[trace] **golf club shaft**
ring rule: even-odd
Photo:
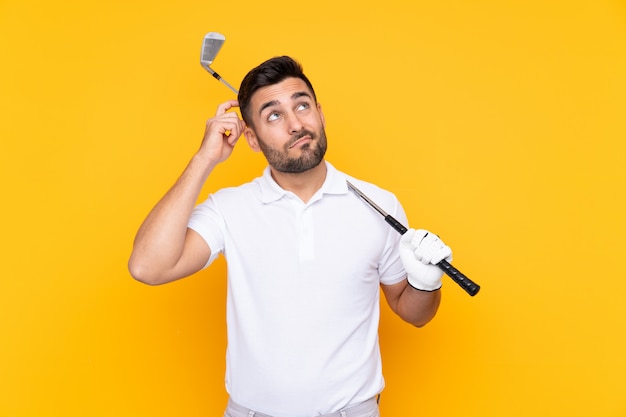
[[[238,90],[236,89],[231,85],[216,72],[213,70],[209,71],[211,72],[212,76],[221,82],[232,91],[237,95],[238,95]]]

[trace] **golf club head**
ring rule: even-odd
[[[204,37],[201,53],[201,57],[200,61],[203,68],[211,74],[214,78],[218,80],[236,94],[238,94],[238,90],[232,86],[210,67],[215,59],[225,40],[225,36],[216,32],[209,32]]]
[[[209,66],[213,63],[225,40],[225,36],[219,33],[215,32],[208,32],[204,37],[201,54],[201,64],[205,69],[209,70]]]

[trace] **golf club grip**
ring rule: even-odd
[[[436,265],[443,271],[455,282],[471,296],[476,295],[480,289],[480,286],[472,281],[452,265],[444,259]],[[386,215],[384,220],[402,235],[408,231],[407,228],[390,215]]]
[[[480,291],[480,286],[472,281],[452,265],[445,260],[441,260],[437,265],[443,271],[454,281],[471,296],[475,295]]]
[[[406,233],[408,230],[407,228],[390,215],[386,215],[385,217],[385,221],[390,225],[399,233],[402,235]]]

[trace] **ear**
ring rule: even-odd
[[[254,131],[248,126],[247,125],[244,129],[244,135],[250,147],[254,152],[258,152],[262,150],[260,148],[259,146],[257,137]]]
[[[323,128],[326,128],[325,118],[323,113],[322,108],[320,103],[317,103],[317,108],[320,115],[320,117],[322,124]]]

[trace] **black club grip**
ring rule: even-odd
[[[454,281],[471,296],[475,295],[479,292],[480,286],[472,281],[452,265],[448,262],[446,260],[442,260],[436,265],[441,269]]]
[[[406,233],[408,230],[407,228],[390,215],[386,215],[385,217],[385,221],[390,225],[398,232],[402,235]]]
[[[436,265],[442,270],[465,291],[471,296],[475,295],[480,291],[480,286],[472,281],[452,265],[444,259]],[[384,220],[402,235],[408,231],[407,228],[390,215],[386,215]]]

